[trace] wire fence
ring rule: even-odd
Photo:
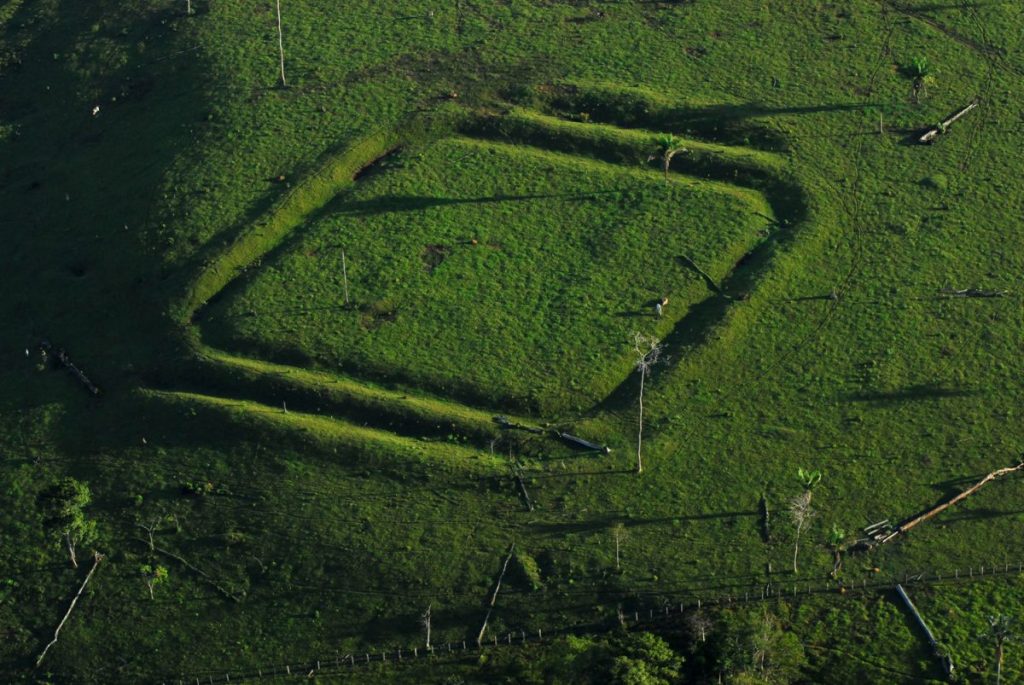
[[[545,643],[560,636],[587,633],[607,632],[617,629],[634,629],[668,623],[704,609],[717,609],[796,599],[816,595],[829,595],[846,599],[860,598],[867,594],[893,590],[898,583],[905,587],[915,587],[959,584],[1024,575],[1024,562],[971,566],[943,572],[930,571],[870,581],[866,578],[858,582],[844,582],[837,580],[799,580],[770,582],[735,593],[702,598],[696,593],[670,599],[666,596],[660,603],[638,605],[626,610],[622,605],[598,604],[593,606],[593,615],[606,617],[588,622],[549,627],[513,630],[491,635],[478,643],[473,640],[443,641],[431,645],[367,649],[357,652],[338,652],[320,658],[232,671],[209,670],[173,677],[158,677],[151,679],[169,685],[195,685],[313,677],[343,672],[370,665],[401,664],[416,662],[451,662],[466,658],[476,659],[484,650]]]

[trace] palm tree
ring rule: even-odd
[[[1001,681],[1001,673],[1004,656],[1004,647],[1006,643],[1015,639],[1015,635],[1013,631],[1013,625],[1014,621],[1011,617],[1003,615],[999,615],[989,617],[989,636],[995,641],[996,649],[996,684],[1000,685]]]
[[[670,134],[662,134],[655,138],[661,153],[663,167],[666,183],[669,179],[669,171],[672,158],[678,153],[688,151],[685,147],[680,146],[678,141],[674,135]]]
[[[912,84],[911,101],[915,104],[919,103],[920,99],[927,96],[927,87],[936,83],[936,79],[933,71],[927,59],[923,57],[914,57],[910,65],[907,70],[912,78]]]

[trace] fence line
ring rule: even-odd
[[[906,587],[943,585],[976,582],[997,577],[1018,576],[1024,574],[1024,562],[972,566],[947,572],[905,573],[902,579],[889,579],[870,582],[865,578],[858,582],[800,580],[765,584],[739,592],[703,599],[695,593],[687,593],[687,599],[666,600],[656,606],[646,605],[624,611],[620,605],[594,604],[595,613],[604,612],[618,617],[586,623],[570,624],[532,631],[522,629],[495,635],[477,645],[463,640],[435,644],[428,648],[412,647],[370,650],[343,654],[339,651],[332,656],[309,661],[235,671],[207,671],[197,674],[151,679],[169,685],[198,685],[284,678],[309,678],[319,674],[325,675],[367,665],[443,659],[448,661],[466,657],[475,658],[482,651],[499,647],[520,646],[528,643],[541,644],[561,635],[610,631],[620,626],[631,629],[666,621],[706,607],[722,608],[826,594],[850,597],[894,589],[899,583]]]

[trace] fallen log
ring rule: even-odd
[[[530,426],[509,420],[507,416],[501,415],[493,416],[493,421],[503,428],[506,429],[514,429],[523,430],[535,434],[542,434],[544,431],[540,428]]]
[[[575,445],[584,447],[588,449],[602,452],[606,454],[610,454],[611,448],[605,445],[598,444],[565,432],[554,431],[556,436],[567,442]]]
[[[488,624],[500,590],[502,581],[507,571],[510,562],[513,557],[515,548],[515,542],[511,543],[509,551],[495,585],[482,626],[478,634],[476,642],[478,647],[481,646]]]
[[[58,641],[59,633],[67,621],[89,582],[97,569],[100,562],[104,559],[104,555],[94,551],[94,563],[69,606],[64,616],[54,631],[53,639],[48,643],[38,657],[36,663],[37,668],[40,666],[50,648]]]
[[[151,546],[151,552],[162,554],[167,557],[177,561],[200,577],[205,582],[229,599],[235,602],[241,602],[241,598],[230,591],[221,586],[218,581],[209,574],[192,564],[181,556],[170,551],[157,546]],[[141,538],[135,537],[134,539],[145,544],[153,544]]]
[[[978,106],[978,102],[974,101],[953,114],[949,117],[941,122],[936,126],[929,129],[917,139],[920,144],[932,144],[939,135],[945,133],[950,125]]]
[[[879,541],[878,545],[886,543],[905,533],[925,521],[960,502],[976,492],[988,483],[1008,474],[1024,470],[1024,461],[1021,461],[1018,465],[999,469],[990,473],[966,490],[946,501],[900,524],[891,532]]]
[[[944,288],[940,293],[946,296],[951,297],[980,298],[992,298],[1003,297],[1007,295],[1008,291],[1004,290],[1000,291],[996,290],[986,290],[975,288],[960,289],[948,288]]]
[[[947,676],[952,675],[954,668],[951,658],[944,652],[927,624],[901,585],[897,583],[896,590],[898,595],[904,603],[906,607],[915,619],[929,643],[935,656],[940,662]]]
[[[100,395],[100,390],[86,375],[86,374],[73,363],[64,349],[58,349],[54,355],[54,364],[59,367],[63,367],[83,385],[89,393],[95,396]],[[52,347],[48,341],[42,341],[39,346],[41,351],[45,357],[51,353]]]

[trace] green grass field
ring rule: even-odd
[[[833,559],[826,540],[834,524],[852,541],[869,522],[905,519],[1020,458],[1022,235],[1021,5],[1011,2],[490,2],[281,2],[288,87],[279,86],[275,4],[195,1],[193,17],[178,0],[0,0],[0,222],[4,287],[0,294],[0,671],[7,682],[170,682],[422,643],[421,613],[431,605],[436,642],[474,642],[509,544],[520,552],[490,619],[489,635],[615,621],[617,611],[828,579]],[[808,656],[799,682],[921,682],[940,677],[912,623],[886,593],[817,596],[776,610]],[[841,576],[849,584],[1023,560],[1021,478],[1009,475],[899,540],[867,553],[848,553]],[[993,680],[988,616],[1022,614],[1019,578],[916,589],[915,600],[969,683]],[[560,655],[561,644],[409,668],[365,667],[339,682],[512,682]],[[64,475],[88,484],[95,530],[73,569],[41,496]],[[644,473],[634,471],[639,381],[629,340],[635,330],[658,336],[668,358],[645,380]],[[800,490],[798,467],[823,471],[793,573],[794,530],[785,509]],[[493,414],[609,444],[609,456],[578,451],[545,433],[500,430]],[[685,630],[665,628],[690,683],[715,676]],[[88,571],[93,547],[107,555],[40,668],[33,666]],[[913,136],[975,98],[980,104],[930,146],[912,144]],[[44,339],[66,354],[101,390],[96,397],[39,350]],[[934,82],[912,103],[912,63],[926,58]],[[665,133],[685,147],[663,175],[656,138]],[[1021,677],[1021,654],[1008,646],[1003,682]],[[945,288],[1005,292],[1000,298],[948,297]],[[151,599],[141,567],[167,568]],[[517,465],[534,507],[528,512],[511,470]],[[670,296],[663,318],[653,316],[653,300]],[[344,306],[343,249],[352,305]],[[681,255],[711,275],[711,288]]]
[[[518,406],[551,415],[587,408],[603,398],[631,372],[633,330],[663,337],[707,291],[705,284],[677,262],[685,254],[717,275],[728,271],[763,235],[771,210],[759,195],[723,185],[665,180],[656,171],[638,171],[516,146],[454,138],[399,152],[354,192],[328,204],[312,226],[281,257],[265,261],[237,297],[203,315],[212,330],[208,340],[219,347],[240,347],[257,356],[286,359],[308,355],[333,367],[422,386],[481,404]],[[353,307],[344,307],[344,272],[349,273]],[[671,299],[659,321],[652,303],[664,295]]]

